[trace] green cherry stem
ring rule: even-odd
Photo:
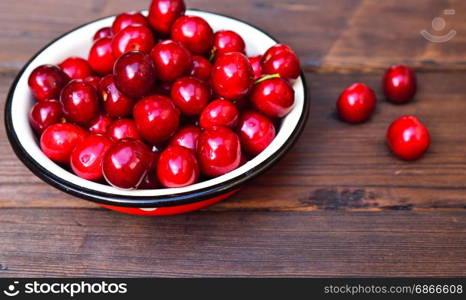
[[[274,78],[280,78],[280,74],[276,73],[278,74],[274,74],[266,75],[262,77],[257,80],[256,80],[255,84],[257,84],[263,81]]]

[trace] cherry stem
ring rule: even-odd
[[[257,80],[256,80],[255,84],[257,84],[263,81],[274,78],[280,78],[280,74],[276,73],[278,74],[274,74],[266,75],[262,77]]]
[[[214,59],[216,55],[217,50],[216,47],[213,47],[210,53],[209,61],[212,62],[213,62]]]

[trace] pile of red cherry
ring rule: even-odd
[[[28,83],[36,102],[30,113],[30,123],[40,137],[40,146],[45,155],[85,179],[99,182],[104,180],[114,186],[127,189],[188,186],[199,181],[201,175],[205,178],[220,176],[235,169],[264,150],[275,139],[277,121],[289,113],[294,104],[294,91],[290,82],[301,74],[298,56],[287,46],[279,44],[272,47],[263,55],[248,58],[245,54],[245,42],[239,34],[230,30],[214,31],[202,17],[185,15],[184,0],[153,0],[147,18],[140,13],[132,12],[118,15],[112,25],[95,33],[94,42],[87,59],[70,57],[58,65],[41,65],[30,74]]]
[[[405,115],[400,117],[392,122],[387,131],[387,143],[393,153],[399,157],[406,160],[413,160],[422,156],[427,150],[430,144],[430,137],[428,129],[415,116],[409,115]],[[369,87],[363,83],[355,83],[344,90],[340,96],[337,103],[337,110],[341,119],[350,123],[360,123],[369,119],[375,110],[376,102],[376,97],[374,91]],[[382,83],[384,93],[387,99],[392,102],[398,104],[406,103],[413,99],[417,90],[417,83],[415,74],[409,67],[402,65],[396,65],[389,68],[385,73]]]

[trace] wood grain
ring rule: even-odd
[[[259,0],[191,0],[187,5],[237,17],[264,29],[296,49],[306,72],[311,98],[310,118],[303,134],[294,148],[267,173],[252,181],[235,197],[197,213],[167,218],[139,218],[106,211],[89,202],[69,196],[43,183],[24,167],[10,149],[3,126],[3,104],[0,109],[0,277],[33,276],[152,276],[188,277],[193,276],[465,276],[466,223],[466,122],[465,114],[466,42],[465,1],[365,0],[332,1],[318,0],[269,1]],[[85,22],[126,10],[137,10],[148,6],[149,0],[95,0],[69,1],[47,0],[27,1],[1,0],[0,5],[0,48],[4,50],[0,52],[0,98],[5,99],[9,87],[20,68],[33,54],[52,39]],[[392,120],[403,114],[416,114],[430,129],[433,140],[430,150],[421,160],[409,163],[393,158],[385,144],[384,137],[386,129]],[[375,89],[378,97],[378,110],[369,123],[353,126],[338,121],[334,112],[335,101],[343,88],[356,81],[365,82]],[[379,87],[383,69],[393,63],[407,63],[418,71],[420,89],[414,102],[403,106],[392,105],[383,99]],[[451,41],[441,44],[429,43],[418,34],[420,30],[430,28],[433,17],[442,15],[443,9],[455,9],[455,15],[446,17],[447,30],[454,28],[458,33]]]

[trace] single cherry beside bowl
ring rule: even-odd
[[[226,127],[218,126],[204,130],[199,137],[198,141],[197,150],[198,161],[200,165],[202,173],[207,176],[212,177],[220,176],[236,169],[240,165],[241,159],[241,144],[238,135],[230,129]]]
[[[63,113],[68,121],[83,125],[87,125],[96,118],[99,116],[99,101],[96,89],[82,80],[72,80],[63,89],[60,97],[60,101]]]
[[[193,184],[199,179],[199,166],[195,155],[193,151],[184,147],[176,145],[172,145],[167,147],[160,155],[157,165],[157,172],[158,178],[161,184],[166,187],[171,188],[181,187]]]
[[[407,66],[401,65],[396,65],[390,67],[386,72],[383,79],[383,83],[382,83],[385,96],[392,102],[400,104],[405,103],[411,100],[415,95],[417,89],[417,85],[416,76],[413,70]]]
[[[138,140],[128,139],[116,141],[106,152],[103,159],[102,168],[104,177],[108,183],[116,187],[124,189],[135,189],[140,185],[147,173],[152,163],[152,157],[150,149],[142,142]]]
[[[38,101],[43,101],[53,99],[58,99],[61,91],[63,87],[67,84],[70,79],[60,68],[54,65],[41,65],[33,70],[28,79],[28,84],[34,98]]]
[[[254,74],[250,63],[248,59],[244,54],[237,52],[232,52],[221,55],[217,58],[213,67],[210,81],[214,92],[221,97],[231,100],[236,100],[244,98],[252,89],[254,82]]]
[[[171,38],[176,41],[181,43],[189,50],[193,53],[198,55],[202,55],[207,53],[211,50],[213,45],[214,35],[213,31],[209,24],[202,18],[197,16],[180,16],[175,22],[172,27],[171,32]]]
[[[149,55],[141,51],[132,51],[126,53],[119,57],[115,63],[113,75],[114,75],[115,84],[119,90],[129,97],[134,98],[140,98],[148,94],[154,86],[156,78],[156,72],[152,60]]]
[[[223,126],[231,128],[235,128],[238,123],[239,117],[239,112],[235,104],[230,101],[221,99],[217,99],[209,103],[203,110],[200,116],[199,123],[200,126],[205,129],[214,127],[215,126]]]
[[[239,130],[239,134],[243,149],[248,153],[252,155],[256,155],[260,153],[267,148],[274,139],[276,134],[275,128],[271,120],[264,115],[254,111],[250,110],[244,112],[241,116],[241,118],[238,126]]]
[[[430,137],[428,129],[426,127],[420,120],[413,116],[407,115],[399,118],[394,121],[393,122],[388,129],[387,134],[387,142],[392,152],[399,157],[405,160],[414,160],[419,158],[428,150],[430,143]]]
[[[72,169],[75,174],[82,178],[93,181],[99,180],[103,178],[102,165],[103,158],[106,152],[113,143],[110,138],[103,135],[94,134],[90,134],[81,143],[77,144],[71,154],[70,163]]]
[[[366,85],[362,83],[355,83],[350,86],[343,91],[339,97],[337,104],[337,111],[340,119],[349,123],[360,123],[368,120],[373,113],[375,109],[376,105],[376,96],[372,89]]]
[[[175,81],[171,89],[171,97],[176,106],[177,106],[184,115],[191,116],[199,115],[204,107],[206,106],[211,97],[211,90],[209,85],[203,81],[197,78],[193,77],[183,77]]]
[[[291,110],[294,104],[294,90],[288,81],[281,78],[271,78],[258,82],[254,88],[251,95],[251,100],[256,109],[270,117],[281,118],[287,115]]]
[[[176,107],[170,98],[159,95],[153,95],[142,99],[135,104],[133,111],[133,115],[138,131],[144,140],[154,145],[165,141],[171,138],[176,132],[179,126],[180,120],[180,112]]]
[[[59,123],[57,124],[53,124],[46,128],[42,134],[40,140],[41,151],[49,158],[54,161],[59,163],[68,164],[70,161],[71,154],[76,145],[81,144],[87,134],[85,130],[78,126],[68,123]]]
[[[36,132],[36,133],[40,134],[49,126],[53,124],[59,123],[62,121],[63,117],[60,104],[57,100],[47,100],[45,101],[37,102],[32,108],[29,115],[30,124]]]

